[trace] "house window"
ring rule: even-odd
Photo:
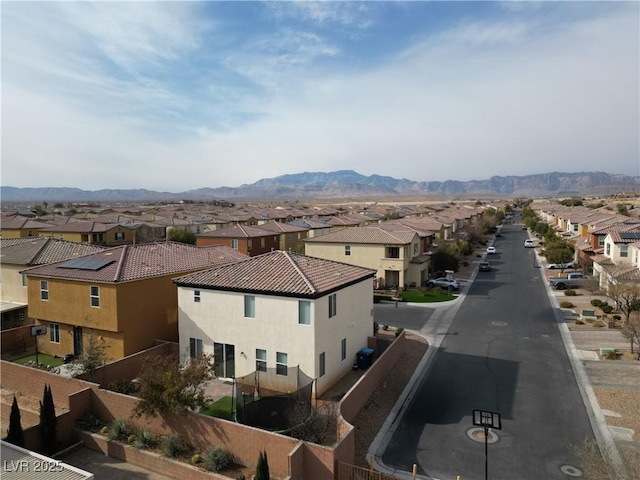
[[[399,247],[387,247],[386,251],[387,251],[386,259],[387,258],[400,258],[400,251]]]
[[[100,307],[100,290],[99,286],[90,286],[90,299],[91,307]]]
[[[124,232],[115,232],[115,240],[117,241],[121,241],[125,239],[125,235]]]
[[[287,361],[288,363],[288,355],[285,353],[277,352],[276,357],[276,374],[281,375],[287,376],[288,372]]]
[[[27,287],[28,283],[27,276],[24,274],[21,275],[22,279],[22,285],[23,287]]]
[[[337,313],[337,294],[333,294],[329,295],[329,308],[328,317],[330,318],[334,317]]]
[[[59,239],[62,240],[64,239],[64,234],[60,233],[62,234],[59,234]]]
[[[49,298],[48,281],[44,280],[40,280],[40,286],[41,300],[48,300]]]
[[[231,239],[231,248],[236,249],[237,251],[238,247],[238,240],[236,239]]]
[[[60,339],[59,324],[55,323],[51,323],[49,324],[49,328],[50,342],[53,343],[60,343]]]
[[[298,319],[299,324],[310,325],[310,301],[299,301],[299,321]]]
[[[611,244],[606,244],[606,255],[609,256],[610,254],[611,248]]]
[[[345,245],[345,256],[350,256],[351,254],[351,249],[350,245]]]
[[[413,245],[413,256],[418,255],[418,247],[419,247],[417,243],[416,243],[414,244]]]
[[[342,361],[346,359],[347,346],[346,342],[346,338],[345,338],[341,340],[341,359]]]
[[[326,372],[325,369],[325,352],[324,352],[319,355],[319,377],[320,377],[324,376]]]
[[[249,318],[255,318],[255,296],[245,295],[244,298],[244,317]]]
[[[248,241],[247,245],[248,245],[247,249],[250,250],[252,249],[252,239],[248,239]]]
[[[202,339],[196,338],[190,338],[190,347],[189,345],[190,353],[190,358],[194,358],[197,356],[202,355],[203,351],[203,343]]]
[[[261,248],[265,248],[265,243],[266,245],[265,239],[266,238],[262,237],[260,239],[260,244]]]
[[[32,237],[33,235],[32,230],[28,230],[28,234],[27,235],[28,237]]]
[[[622,245],[620,248],[620,257],[628,257],[628,245]]]
[[[194,301],[195,303],[199,303],[201,301],[200,290],[194,290]]]
[[[267,370],[267,351],[263,349],[256,349],[256,371],[266,372]]]
[[[598,244],[599,246],[603,246],[605,242],[605,237],[603,236],[598,236]]]

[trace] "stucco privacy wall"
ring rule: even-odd
[[[178,351],[178,344],[170,342],[160,342],[158,345],[126,357],[98,368],[93,373],[90,380],[103,386],[108,386],[117,381],[130,381],[137,377],[143,366],[159,356],[177,355]],[[89,381],[90,379],[88,374],[83,374],[75,378]]]
[[[204,450],[214,445],[224,445],[246,465],[255,465],[260,451],[264,449],[268,454],[271,471],[276,475],[289,476],[292,480],[301,479],[328,480],[333,478],[339,462],[353,463],[355,452],[355,430],[345,419],[353,420],[384,377],[389,373],[404,351],[406,338],[404,331],[384,352],[342,399],[340,409],[344,418],[338,418],[339,440],[334,446],[328,447],[303,442],[284,436],[223,420],[194,414],[170,416],[164,419],[140,417],[131,419],[136,426],[146,426],[156,433],[171,433],[179,435],[199,449]],[[104,422],[108,422],[115,418],[129,418],[138,399],[101,389],[94,383],[65,377],[3,361],[0,370],[0,386],[36,398],[41,398],[45,383],[50,385],[55,405],[70,409],[59,421],[59,430],[65,429],[60,438],[68,438],[77,420],[89,410]],[[143,363],[145,356],[140,355],[130,362]],[[158,345],[157,353],[171,344]],[[5,417],[3,404],[3,418],[8,418],[8,410]]]
[[[0,333],[0,343],[2,351],[2,355],[20,353],[24,351],[25,355],[30,353],[35,352],[35,337],[31,337],[31,329],[32,325],[26,325],[20,327],[4,330]]]

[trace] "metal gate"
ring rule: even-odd
[[[344,463],[338,463],[338,473],[337,480],[401,480],[400,478],[389,474],[370,470],[371,469]]]

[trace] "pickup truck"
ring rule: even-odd
[[[582,286],[587,277],[583,273],[579,272],[569,273],[566,277],[550,277],[548,280],[549,285],[559,290],[562,290],[568,288],[578,288]]]

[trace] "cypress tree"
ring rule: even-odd
[[[259,456],[258,463],[256,469],[256,474],[254,478],[256,480],[270,480],[270,476],[267,457],[266,451],[261,451]]]
[[[6,441],[17,446],[24,447],[24,433],[21,424],[21,416],[18,404],[14,394],[10,415],[8,432],[7,433]]]
[[[56,430],[57,424],[57,420],[50,386],[45,384],[43,399],[40,403],[40,422],[39,426],[41,433],[42,443],[45,453],[55,453],[57,444],[57,434]]]

